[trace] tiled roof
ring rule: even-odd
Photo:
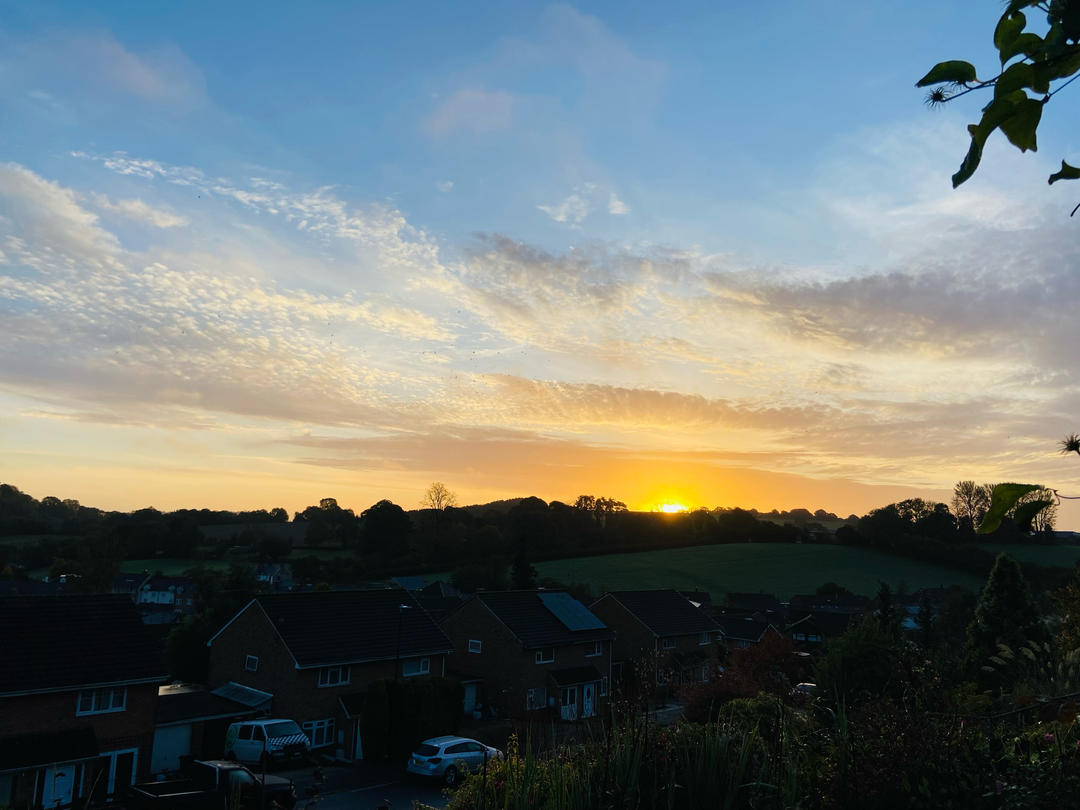
[[[120,594],[25,596],[3,596],[0,601],[0,694],[64,689],[99,684],[165,680],[166,675],[161,646],[153,632],[143,625],[138,610],[127,596]]]
[[[257,599],[301,668],[409,657],[449,652],[453,645],[432,618],[407,591],[399,589],[323,591],[261,595]]]
[[[477,594],[474,598],[479,600],[500,619],[525,647],[547,647],[614,638],[614,632],[605,626],[598,629],[571,631],[544,604],[537,591],[504,591]]]
[[[803,632],[812,632],[812,628],[816,628],[823,637],[834,637],[842,635],[847,630],[853,619],[852,614],[827,611],[816,611],[805,614],[800,618],[792,622],[788,627],[789,632],[797,627]]]
[[[714,632],[720,629],[716,622],[693,604],[684,596],[673,590],[645,590],[641,591],[617,591],[609,593],[600,599],[611,598],[616,600],[658,636],[670,636],[696,634],[703,632]]]
[[[717,618],[726,638],[757,642],[770,626],[768,622],[747,616],[733,615],[723,615]]]
[[[730,607],[735,607],[749,610],[772,611],[777,611],[781,609],[781,602],[775,595],[766,593],[750,593],[728,592],[725,597],[725,604]]]

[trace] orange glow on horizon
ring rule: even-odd
[[[678,503],[662,503],[657,506],[656,510],[662,513],[673,514],[687,512],[690,510],[685,505]]]

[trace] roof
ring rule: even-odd
[[[587,665],[578,667],[553,670],[549,672],[554,681],[560,686],[565,686],[592,682],[601,680],[601,674],[593,665]]]
[[[643,590],[641,591],[616,591],[610,592],[600,599],[611,598],[617,601],[657,636],[671,636],[695,634],[703,632],[714,632],[720,629],[719,625],[686,597],[673,590]]]
[[[819,629],[821,636],[832,637],[843,635],[853,620],[852,614],[829,611],[816,611],[805,615],[788,625],[788,631],[800,625]]]
[[[69,762],[94,758],[99,755],[99,749],[94,729],[88,726],[51,732],[34,732],[0,737],[0,772],[18,770],[35,766],[47,765],[59,762]]]
[[[167,677],[160,643],[153,631],[143,625],[139,612],[128,596],[120,594],[83,594],[50,596],[2,596],[0,602],[0,694],[54,691],[96,685],[162,682]]]
[[[793,613],[805,611],[855,612],[866,611],[870,609],[872,600],[864,596],[853,594],[836,594],[825,596],[813,594],[799,594],[791,597],[789,611]]]
[[[251,708],[263,707],[273,699],[273,694],[246,686],[231,681],[226,684],[212,690],[212,694],[222,697]]]
[[[39,595],[54,596],[63,591],[63,587],[60,583],[29,579],[16,579],[6,580],[0,579],[0,596],[17,595]]]
[[[255,600],[261,607],[301,668],[385,660],[452,652],[452,644],[429,614],[420,606],[409,592],[398,589],[321,591],[261,595]]]
[[[553,591],[523,591],[486,592],[478,594],[473,597],[487,607],[513,634],[526,647],[548,647],[614,638],[614,632],[589,612],[587,608],[579,603],[580,609],[592,617],[600,626],[594,629],[572,630],[553,613],[541,598],[541,594],[550,595]]]
[[[190,687],[178,689],[170,686],[160,688],[155,717],[155,725],[160,726],[189,722],[242,716],[252,714],[256,709],[247,705],[207,691]]]
[[[726,638],[756,642],[760,640],[770,626],[769,622],[748,616],[730,615],[723,615],[717,618]]]
[[[398,576],[391,579],[396,585],[409,591],[419,591],[425,588],[428,584],[426,578],[419,576]]]

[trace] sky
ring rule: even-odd
[[[359,511],[385,497],[413,509],[431,481],[444,481],[463,504],[526,495],[569,501],[582,493],[615,497],[640,510],[666,503],[862,513],[907,496],[947,500],[956,480],[1035,482],[1080,496],[1080,461],[1055,452],[1064,434],[1079,430],[1080,221],[1069,218],[1080,184],[1044,182],[1062,158],[1079,162],[1077,106],[1066,90],[1045,108],[1037,153],[1020,154],[996,133],[974,178],[954,192],[950,184],[982,102],[974,95],[932,110],[914,84],[937,60],[962,57],[991,72],[996,9],[963,2],[592,3],[9,3],[0,3],[0,478],[39,498],[51,494],[104,508],[303,508],[327,496]],[[1080,507],[1064,504],[1058,526],[1080,529]]]

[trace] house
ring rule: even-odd
[[[527,712],[548,711],[554,719],[570,721],[594,717],[601,714],[609,692],[613,630],[567,592],[554,590],[480,592],[463,603],[441,622],[454,647],[449,666],[466,688],[465,711],[472,712],[478,702],[490,713],[519,718]]]
[[[197,612],[195,579],[188,577],[143,573],[122,573],[113,580],[112,592],[116,594],[126,594],[138,605],[144,624],[169,624],[177,622]]]
[[[452,649],[449,639],[409,592],[399,589],[379,589],[266,594],[255,597],[209,640],[209,682],[212,687],[229,686],[254,690],[272,695],[272,713],[300,722],[314,747],[331,756],[349,760],[362,758],[361,717],[365,688],[379,679],[445,674],[446,658]]]
[[[856,614],[826,610],[807,613],[787,626],[786,631],[790,638],[802,647],[811,650],[819,647],[829,639],[842,635],[857,619]]]
[[[779,633],[776,627],[769,621],[750,615],[745,615],[726,613],[715,617],[722,629],[724,640],[730,649],[744,649],[761,642],[767,633]]]
[[[636,668],[654,666],[656,683],[700,683],[709,680],[715,673],[719,662],[716,643],[721,637],[721,626],[686,597],[674,590],[611,591],[595,601],[589,609],[617,633],[614,648],[614,669],[617,683],[628,685]]]
[[[774,621],[778,619],[782,621],[786,616],[785,607],[775,595],[766,593],[750,593],[730,592],[725,595],[724,610],[730,613],[741,613],[754,615]]]
[[[144,627],[135,604],[125,595],[101,594],[94,595],[0,596],[0,805],[18,808],[71,806],[75,801],[103,800],[148,774],[158,689],[167,678],[160,647],[150,628]]]

